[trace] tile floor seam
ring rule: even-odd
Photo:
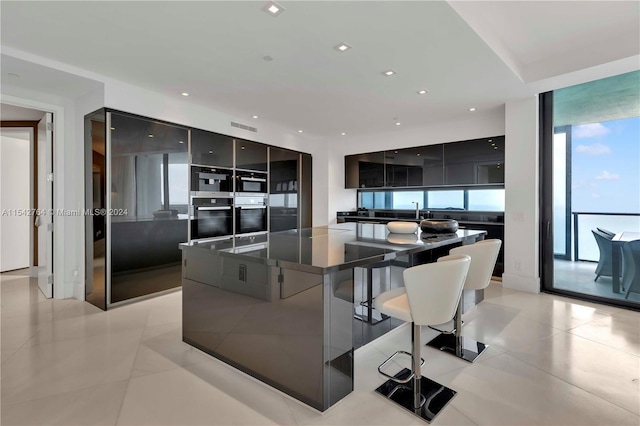
[[[599,344],[599,345],[607,347],[609,349],[615,350],[621,352],[631,355],[635,357],[640,358],[640,353],[637,353],[631,352],[627,350],[619,348],[620,347],[611,346],[600,341],[594,340],[588,337],[582,336],[578,334],[574,333],[569,330],[567,333],[571,334],[574,336],[582,338],[590,341],[591,342]]]
[[[607,403],[615,406],[623,410],[628,412],[632,415],[640,420],[640,414],[636,414],[624,407],[619,405],[614,402],[607,399],[599,395],[593,393],[593,392],[567,380],[543,369],[522,359],[512,352],[507,352],[506,354],[527,365],[545,374],[555,378],[571,386],[581,390]]]
[[[566,332],[572,328],[567,329],[567,330],[548,324],[541,322],[535,318],[531,318],[529,317],[520,310],[519,309],[516,315],[516,316],[534,322],[539,326],[548,327],[557,331],[551,335],[558,333],[556,332]],[[578,325],[577,327],[590,323],[591,321],[588,322],[583,324]],[[504,306],[495,304],[493,305],[504,308]],[[515,310],[515,308],[508,307],[510,308]],[[488,302],[486,303],[490,303],[492,302]],[[546,338],[545,336],[543,339]]]
[[[127,387],[125,391],[119,407],[118,412],[114,426],[117,426],[121,416],[124,403],[126,399],[126,395],[128,394],[131,383],[132,376],[133,372],[143,339],[144,333],[147,328],[149,317],[151,311],[151,307],[147,312],[147,317],[146,317],[144,326],[141,333],[135,355],[133,358],[133,360],[127,381]]]

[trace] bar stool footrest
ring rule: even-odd
[[[397,351],[388,358],[381,364],[378,367],[378,372],[389,379],[399,384],[404,384],[408,382],[413,379],[414,375],[412,372],[408,377],[404,377],[398,378],[398,374],[392,376],[381,370],[389,363],[398,355],[403,354],[409,356],[411,359],[412,354],[408,352],[404,351]],[[421,357],[421,363],[420,367],[424,366],[425,360]]]
[[[376,392],[384,396],[388,399],[399,405],[408,411],[430,423],[437,416],[439,412],[445,408],[457,392],[447,387],[425,377],[421,377],[421,400],[425,401],[420,408],[415,409],[413,406],[414,399],[413,390],[413,381],[409,379],[406,384],[400,386],[396,380],[401,381],[414,376],[409,368],[405,368],[394,376],[395,381],[390,379],[376,389]]]
[[[426,345],[455,356],[469,362],[473,362],[490,346],[467,337],[459,337],[459,341],[456,335],[444,333],[437,336],[429,342]]]

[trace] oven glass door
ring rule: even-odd
[[[232,235],[233,227],[233,218],[231,206],[219,207],[210,207],[194,206],[194,215],[191,221],[191,238],[196,239],[209,238]]]
[[[241,206],[236,208],[236,233],[240,234],[242,233],[265,232],[267,231],[267,211],[266,206]]]

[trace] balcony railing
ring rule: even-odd
[[[640,214],[636,213],[604,213],[582,212],[572,212],[572,246],[573,260],[599,261],[599,249],[591,231],[597,228],[602,228],[615,233],[626,231],[640,232]]]

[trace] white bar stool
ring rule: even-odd
[[[374,307],[383,314],[412,323],[412,353],[397,351],[378,367],[378,371],[390,379],[375,390],[379,393],[430,423],[457,393],[453,390],[420,375],[424,361],[420,357],[420,325],[442,324],[452,319],[462,293],[463,286],[470,264],[470,257],[465,255],[449,255],[439,259],[437,263],[423,264],[403,270],[404,287],[390,290],[379,295],[374,301]],[[393,376],[381,371],[398,354],[410,355],[412,359],[412,370],[405,368]]]
[[[450,250],[450,255],[468,255],[471,259],[471,263],[467,277],[464,284],[464,290],[479,290],[484,289],[489,285],[497,259],[502,242],[498,239],[482,240],[474,244],[458,247]],[[462,329],[463,298],[461,298],[454,319],[454,332],[443,332],[430,341],[427,345],[449,353],[467,361],[472,362],[489,346],[483,343],[461,335]]]

